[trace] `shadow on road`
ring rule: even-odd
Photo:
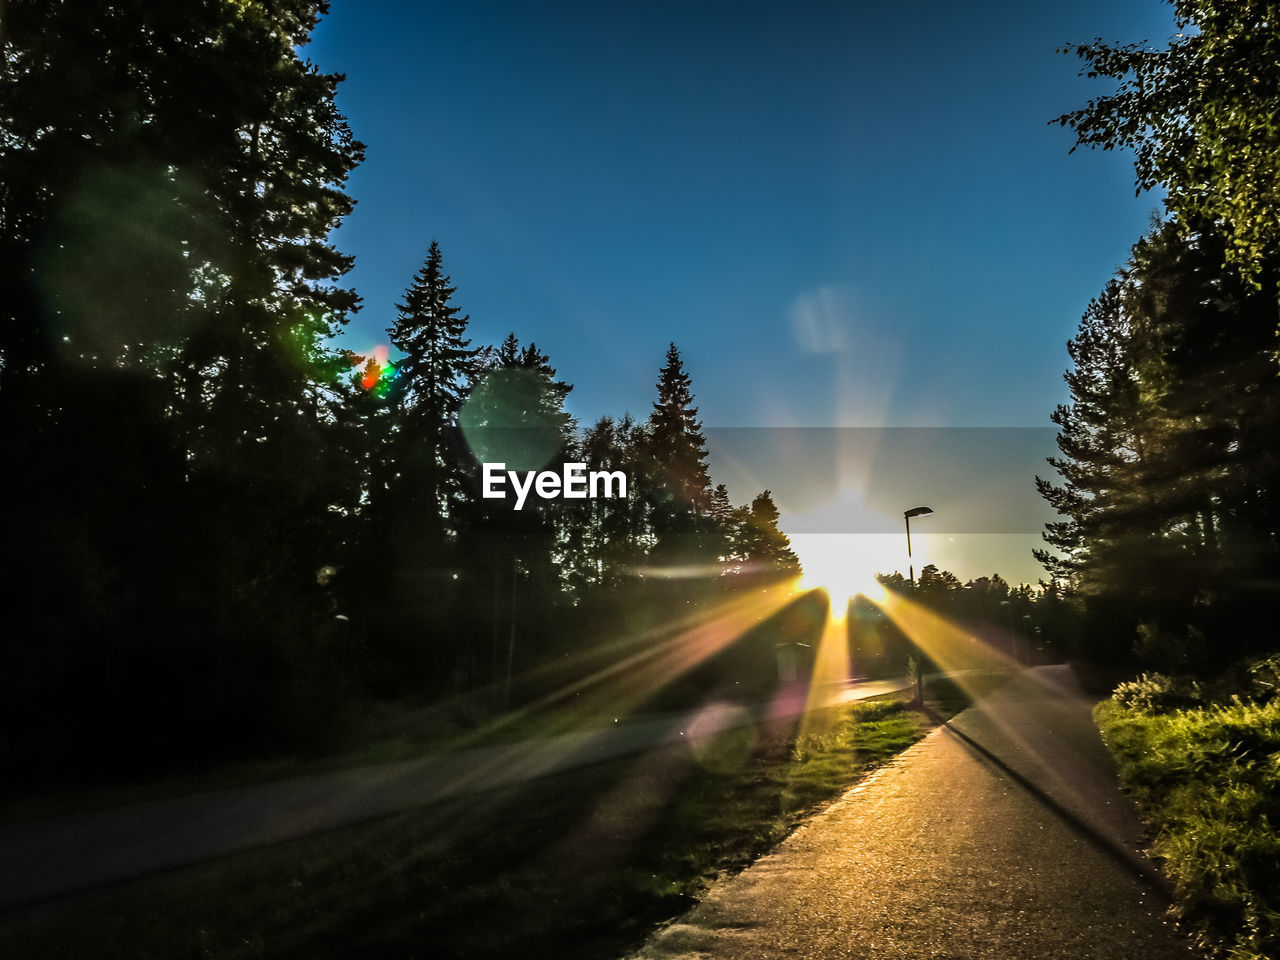
[[[956,723],[960,716],[948,721],[926,706],[923,711],[949,736],[954,737],[980,759],[988,764],[1078,833],[1084,839],[1159,896],[1167,906],[1172,900],[1172,891],[1168,882],[1142,852],[1118,838],[1100,824],[1091,821],[1090,812],[1077,812],[1058,800],[1028,776],[1016,769],[1010,760],[1020,753],[1012,743],[992,748],[960,729]],[[1077,696],[1086,707],[1093,700],[1073,683],[1075,690],[1055,691]],[[991,707],[977,706],[975,711],[990,710],[998,716],[1009,705],[1005,703]],[[998,721],[995,729],[1009,728],[1009,717]],[[1056,677],[1050,682],[1055,689],[1062,685]],[[1035,685],[1045,684],[1042,678],[1034,678]],[[1009,760],[1001,755],[1002,751],[1012,755]],[[1032,678],[1024,676],[1024,683]]]

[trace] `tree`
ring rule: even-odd
[[[186,735],[188,751],[239,738],[269,739],[283,721],[271,704],[323,659],[308,647],[330,601],[315,572],[335,547],[328,507],[345,496],[332,463],[333,402],[345,359],[324,344],[357,302],[338,282],[351,263],[325,239],[352,207],[343,184],[363,153],[333,100],[340,75],[322,74],[298,55],[326,4],[301,0],[236,5],[212,0],[176,5],[120,0],[101,4],[15,2],[5,9],[0,107],[0,362],[0,424],[18,461],[41,467],[5,473],[4,497],[28,506],[9,533],[35,548],[3,571],[36,648],[27,676],[42,679],[53,731],[74,723],[78,710],[100,717],[127,716],[102,698],[137,704],[132,730],[102,730],[108,744],[154,743]],[[201,679],[180,690],[163,681],[176,667]],[[250,626],[271,620],[266,640]],[[256,682],[233,684],[237,669]]]
[[[921,570],[916,583],[916,590],[922,601],[943,608],[962,588],[957,577],[949,571],[941,570],[934,564],[927,564]]]
[[[458,526],[466,534],[458,551],[483,597],[472,598],[474,609],[490,608],[490,641],[505,627],[503,642],[496,645],[495,674],[509,683],[514,665],[536,659],[571,580],[562,557],[565,524],[573,508],[566,502],[531,497],[518,512],[505,500],[487,500],[475,494],[458,510]],[[556,463],[575,462],[575,421],[563,407],[573,385],[558,379],[549,357],[532,342],[523,347],[512,332],[497,349],[484,350],[458,418],[469,452],[470,487],[478,493],[481,483],[478,471],[483,463],[503,463],[507,470],[538,470]]]
[[[744,541],[746,521],[746,511],[737,510],[732,504],[725,484],[720,483],[713,488],[709,502],[708,519],[716,557],[725,573],[738,573],[746,559],[746,547]]]
[[[1255,586],[1257,569],[1276,556],[1276,497],[1280,482],[1276,459],[1261,438],[1279,428],[1280,383],[1266,374],[1277,303],[1222,268],[1225,239],[1205,224],[1189,237],[1172,224],[1163,224],[1135,246],[1128,267],[1089,308],[1069,349],[1075,366],[1066,374],[1073,401],[1054,413],[1062,456],[1049,459],[1064,481],[1060,485],[1037,478],[1040,491],[1065,519],[1049,525],[1044,537],[1057,551],[1037,553],[1059,585],[1085,597],[1099,624],[1118,625],[1113,641],[1141,627],[1142,652],[1168,666],[1188,666],[1208,653],[1204,638],[1213,634],[1246,644],[1249,632],[1240,628],[1247,609],[1258,616],[1267,602]]]
[[[1119,84],[1115,93],[1093,99],[1083,107],[1055,120],[1076,130],[1078,146],[1134,149],[1138,191],[1162,186],[1167,192],[1166,206],[1187,230],[1202,222],[1219,224],[1226,240],[1224,256],[1247,281],[1260,283],[1263,257],[1280,246],[1280,126],[1274,121],[1280,110],[1280,5],[1264,0],[1172,0],[1179,32],[1162,51],[1139,44],[1113,45],[1097,41],[1068,47],[1086,63],[1082,76],[1112,78]]]
[[[388,331],[392,345],[403,353],[389,392],[394,420],[387,478],[383,485],[395,503],[397,518],[407,533],[437,565],[443,560],[442,553],[455,532],[449,524],[463,488],[463,472],[457,434],[457,417],[474,371],[476,352],[464,336],[469,319],[451,301],[456,290],[445,273],[439,243],[432,241],[426,258],[397,308],[398,316]]]
[[[693,400],[691,381],[676,345],[671,342],[657,384],[658,395],[648,422],[645,477],[648,495],[653,502],[653,521],[658,541],[656,549],[663,555],[690,554],[697,558],[706,552],[699,538],[707,526],[704,520],[711,507],[711,488],[706,459],[705,439]]]
[[[566,548],[566,570],[573,582],[572,590],[581,597],[591,593],[603,596],[612,593],[635,576],[653,542],[649,521],[649,506],[635,488],[643,467],[644,430],[628,413],[618,420],[605,416],[583,432],[578,452],[589,471],[622,471],[630,480],[629,497],[589,499],[578,504],[562,518],[562,542]]]
[[[798,559],[791,548],[789,538],[777,526],[780,515],[769,490],[765,490],[752,501],[749,514],[745,517],[743,536],[747,564],[757,572],[771,576],[799,573],[800,567]]]
[[[468,319],[452,301],[455,290],[443,268],[443,255],[435,240],[397,307],[397,316],[388,329],[391,345],[403,354],[394,363],[394,376],[374,400],[356,398],[365,406],[373,439],[381,445],[370,459],[369,488],[348,583],[352,598],[369,612],[359,620],[373,628],[374,684],[386,690],[419,692],[426,686],[443,687],[450,675],[455,644],[464,644],[462,633],[445,629],[456,614],[460,588],[455,551],[459,506],[466,498],[466,458],[458,428],[458,415],[474,371],[476,354],[465,336]]]
[[[1097,585],[1112,583],[1115,574],[1099,561],[1107,523],[1123,505],[1125,474],[1133,475],[1146,461],[1150,418],[1144,413],[1142,383],[1138,367],[1139,340],[1126,310],[1122,283],[1112,281],[1086,310],[1077,335],[1066,345],[1074,366],[1065,375],[1073,403],[1057,407],[1050,419],[1059,426],[1058,445],[1064,457],[1048,459],[1064,480],[1061,486],[1039,477],[1035,478],[1039,491],[1056,511],[1070,519],[1049,524],[1043,538],[1057,551],[1037,551],[1037,557],[1057,580],[1089,593]],[[1112,527],[1129,528],[1123,519]],[[1130,503],[1139,503],[1142,498],[1130,496]]]
[[[474,365],[467,400],[460,412],[459,422],[474,459],[479,463],[502,462],[509,469],[523,471],[540,469],[562,457],[574,436],[575,422],[563,407],[573,385],[558,379],[548,357],[533,342],[523,347],[512,332],[497,349],[485,348]]]

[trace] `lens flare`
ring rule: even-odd
[[[389,348],[385,345],[379,345],[366,355],[352,355],[353,366],[364,364],[360,374],[359,383],[361,388],[379,398],[387,396],[398,371],[396,364],[389,360]]]

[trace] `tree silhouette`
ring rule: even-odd
[[[1057,550],[1037,553],[1060,585],[1085,597],[1112,641],[1128,648],[1140,626],[1140,652],[1166,666],[1192,666],[1209,656],[1205,636],[1231,636],[1238,647],[1251,643],[1242,617],[1260,614],[1266,602],[1254,584],[1259,563],[1276,556],[1276,500],[1280,471],[1261,437],[1277,428],[1280,385],[1269,371],[1277,304],[1222,267],[1224,238],[1205,227],[1189,241],[1177,227],[1165,223],[1136,245],[1127,268],[1089,308],[1069,349],[1075,366],[1066,374],[1073,402],[1055,412],[1062,457],[1050,458],[1063,483],[1037,480],[1041,493],[1065,519],[1049,525],[1044,538]]]
[[[431,563],[443,564],[445,548],[455,532],[449,522],[460,498],[463,482],[456,432],[457,417],[473,372],[475,353],[465,335],[468,319],[451,301],[455,290],[445,272],[439,243],[432,241],[426,258],[397,308],[398,316],[388,331],[392,345],[403,352],[389,393],[394,421],[388,464],[392,469],[384,483],[401,524],[407,524],[414,540]]]
[[[799,573],[799,561],[791,548],[789,539],[777,526],[780,514],[772,498],[771,491],[765,490],[753,500],[749,512],[744,519],[743,541],[747,563],[757,571],[769,575],[790,574]]]
[[[713,544],[702,543],[700,535],[707,531],[706,517],[711,506],[711,488],[706,459],[705,439],[693,400],[691,381],[676,345],[671,342],[657,384],[657,397],[647,425],[646,468],[647,493],[653,503],[653,524],[657,541],[655,549],[664,562],[678,557],[708,559]]]
[[[512,671],[535,661],[573,578],[561,561],[568,517],[573,511],[568,501],[544,500],[532,495],[518,513],[506,500],[487,500],[473,494],[458,507],[459,554],[473,576],[473,607],[489,610],[488,631],[492,651],[490,672],[507,687]],[[473,373],[473,383],[459,417],[474,473],[482,462],[501,462],[510,470],[525,471],[556,467],[575,456],[575,422],[563,405],[573,386],[559,379],[549,357],[533,343],[523,347],[512,332],[497,349],[485,349]],[[479,491],[480,478],[472,477],[472,491]]]
[[[100,755],[106,765],[125,748],[158,764],[183,739],[186,755],[302,732],[324,703],[297,691],[323,688],[315,642],[332,600],[315,575],[337,549],[329,507],[348,498],[331,428],[345,358],[326,343],[358,301],[339,281],[351,262],[325,239],[352,207],[343,184],[363,153],[333,101],[340,75],[322,73],[298,56],[325,5],[317,2],[154,4],[128,0],[112,4],[10,4],[5,11],[5,56],[0,63],[0,259],[0,423],[14,456],[36,468],[5,472],[2,490],[8,502],[27,505],[9,532],[31,548],[0,570],[34,646],[20,685],[0,697],[55,742],[91,717],[102,742],[66,741],[68,751]],[[286,718],[276,705],[292,696],[296,709]]]

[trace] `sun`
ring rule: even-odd
[[[803,570],[801,585],[804,589],[825,588],[830,595],[832,614],[842,613],[852,598],[860,594],[876,595],[880,588],[875,574],[894,571],[902,565],[905,550],[902,535],[881,533],[799,533],[790,535],[792,548],[800,560]]]

